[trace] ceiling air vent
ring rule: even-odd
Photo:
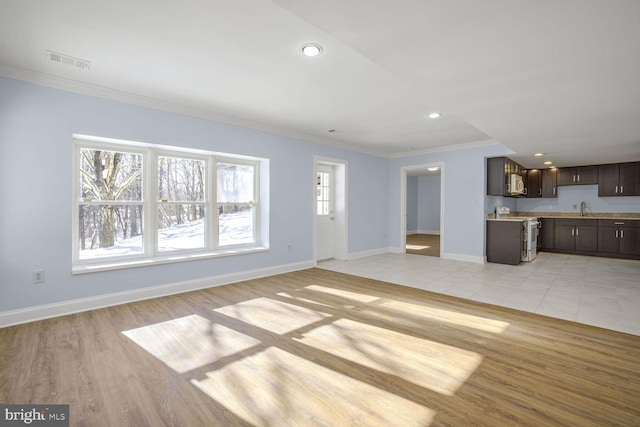
[[[89,70],[91,65],[90,61],[85,60],[67,55],[58,53],[52,51],[46,50],[46,58],[54,62],[55,62],[75,67],[82,70]]]

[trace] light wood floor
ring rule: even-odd
[[[70,403],[71,425],[103,426],[250,426],[376,426],[637,426],[640,422],[640,337],[319,269],[309,270],[0,329],[0,403]]]
[[[406,236],[406,253],[436,257],[440,257],[440,235],[430,234],[410,234]]]

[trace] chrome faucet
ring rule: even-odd
[[[581,217],[585,216],[585,212],[587,207],[586,206],[586,202],[584,201],[582,201],[580,207],[580,215]]]

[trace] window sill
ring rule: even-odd
[[[221,250],[214,252],[209,252],[193,254],[177,254],[165,255],[153,258],[104,262],[88,265],[76,265],[72,267],[72,273],[73,275],[97,272],[141,267],[190,261],[230,256],[253,253],[266,252],[270,248],[263,246],[253,246],[246,248],[237,248]]]

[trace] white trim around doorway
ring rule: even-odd
[[[444,233],[444,227],[445,219],[444,215],[445,201],[445,164],[441,162],[414,165],[402,166],[400,170],[401,175],[400,180],[400,226],[399,230],[400,234],[400,248],[398,248],[398,253],[406,253],[406,221],[407,211],[406,207],[407,199],[407,177],[409,172],[420,171],[425,171],[430,167],[440,167],[440,229],[438,233],[441,237],[440,242],[440,251],[441,257],[445,258],[444,245],[445,238]]]
[[[348,188],[347,175],[348,162],[344,160],[324,157],[320,156],[313,156],[312,178],[310,181],[312,185],[313,217],[313,259],[317,264],[317,229],[316,218],[317,204],[315,178],[316,170],[316,165],[321,165],[332,166],[334,170],[335,188],[335,200],[334,213],[335,221],[334,230],[335,234],[334,245],[334,259],[341,260],[349,260],[348,243]]]

